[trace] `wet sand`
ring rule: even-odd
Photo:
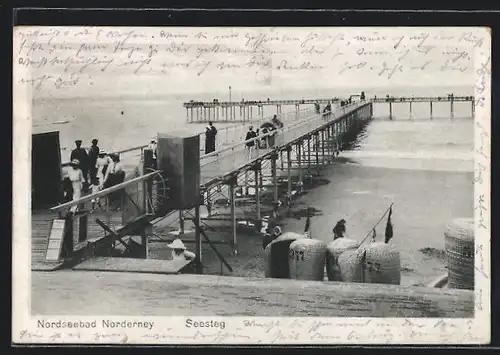
[[[453,218],[473,216],[473,196],[472,173],[460,172],[396,169],[356,165],[341,159],[322,172],[323,183],[309,190],[296,200],[290,212],[294,216],[285,218],[281,221],[283,231],[302,232],[305,224],[304,209],[313,208],[319,211],[311,220],[311,237],[328,242],[333,239],[332,230],[335,222],[343,218],[347,221],[347,237],[360,241],[365,237],[393,201],[395,203],[392,218],[394,228],[394,236],[391,242],[401,251],[402,275],[401,285],[426,285],[437,277],[446,272],[444,253],[444,229]],[[224,267],[222,271],[224,275],[251,277],[264,277],[264,256],[261,237],[251,233],[239,232],[237,237],[238,245],[238,255],[232,255],[229,245],[217,245],[218,249],[233,268],[232,274]],[[215,254],[207,245],[203,245],[203,254],[204,274],[221,274],[221,265]],[[170,252],[165,243],[154,243],[150,244],[150,258],[167,258]],[[385,232],[386,218],[376,227],[377,241],[383,241]],[[211,239],[223,238],[230,241],[230,231],[217,233],[209,232]],[[187,248],[194,250],[194,244],[189,244]]]

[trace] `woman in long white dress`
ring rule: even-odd
[[[71,167],[68,171],[68,177],[71,182],[73,191],[73,201],[80,199],[82,196],[82,190],[84,181],[85,181],[83,173],[80,167],[80,163],[78,159],[73,159],[70,164]],[[70,207],[70,211],[74,213],[78,210],[78,205]]]
[[[105,179],[107,169],[110,163],[110,159],[107,155],[105,150],[100,150],[96,163],[97,172],[96,175],[99,180],[99,183],[101,190],[103,186]]]

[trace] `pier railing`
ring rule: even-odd
[[[218,132],[217,136],[216,143],[219,148],[239,142],[243,141],[249,126],[253,126],[257,129],[262,123],[271,121],[272,117],[263,118],[254,120],[217,128]],[[108,152],[108,154],[116,154],[120,156],[120,159],[126,171],[132,171],[139,163],[143,155],[143,151],[149,146],[147,144],[116,151]],[[277,118],[283,122],[286,123],[310,116],[313,111],[314,110],[310,108],[297,111],[288,112],[277,114]],[[204,129],[198,133],[200,140],[200,147],[201,153],[203,156],[205,149],[205,133]],[[66,168],[70,166],[70,162],[66,162],[62,164],[62,168]]]
[[[293,124],[285,126],[282,128],[243,142],[224,148],[203,156],[200,158],[201,176],[202,183],[207,182],[213,179],[224,176],[234,171],[236,171],[253,162],[266,156],[273,150],[291,143],[300,138],[341,117],[350,111],[354,111],[359,107],[366,104],[366,102],[355,102],[340,108],[328,114],[315,114],[307,117]],[[259,141],[264,139],[270,144],[271,148],[265,149],[257,149]],[[254,149],[251,156],[246,145],[251,142],[254,142]]]
[[[204,107],[217,107],[246,106],[262,106],[285,105],[295,105],[321,103],[334,103],[340,100],[337,98],[324,98],[322,99],[309,99],[287,100],[264,100],[254,101],[250,100],[246,101],[219,101],[215,102],[211,101],[208,102],[204,101],[194,101],[182,103],[185,108]]]
[[[128,250],[134,247],[127,244],[124,237],[130,235],[144,234],[143,243],[145,236],[145,230],[151,221],[161,215],[162,209],[166,204],[165,182],[158,171],[151,171],[142,175],[95,193],[84,196],[76,200],[60,204],[49,209],[58,214],[58,220],[64,220],[65,225],[64,244],[65,257],[72,257],[75,252],[81,253],[86,250],[93,253],[102,248],[113,248],[119,243]]]

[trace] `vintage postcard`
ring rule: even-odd
[[[491,36],[488,28],[464,27],[252,27],[20,27],[14,27],[13,50],[14,149],[13,166],[13,342],[19,344],[65,343],[124,344],[482,344],[490,342],[490,176]]]

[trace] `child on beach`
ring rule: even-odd
[[[93,177],[93,178],[91,181],[91,193],[93,194],[97,193],[101,190],[101,186],[99,182],[99,178],[97,177]],[[98,197],[96,198],[94,198],[91,200],[92,204],[92,210],[94,210],[97,203],[97,205],[100,209],[101,207],[100,198]]]

